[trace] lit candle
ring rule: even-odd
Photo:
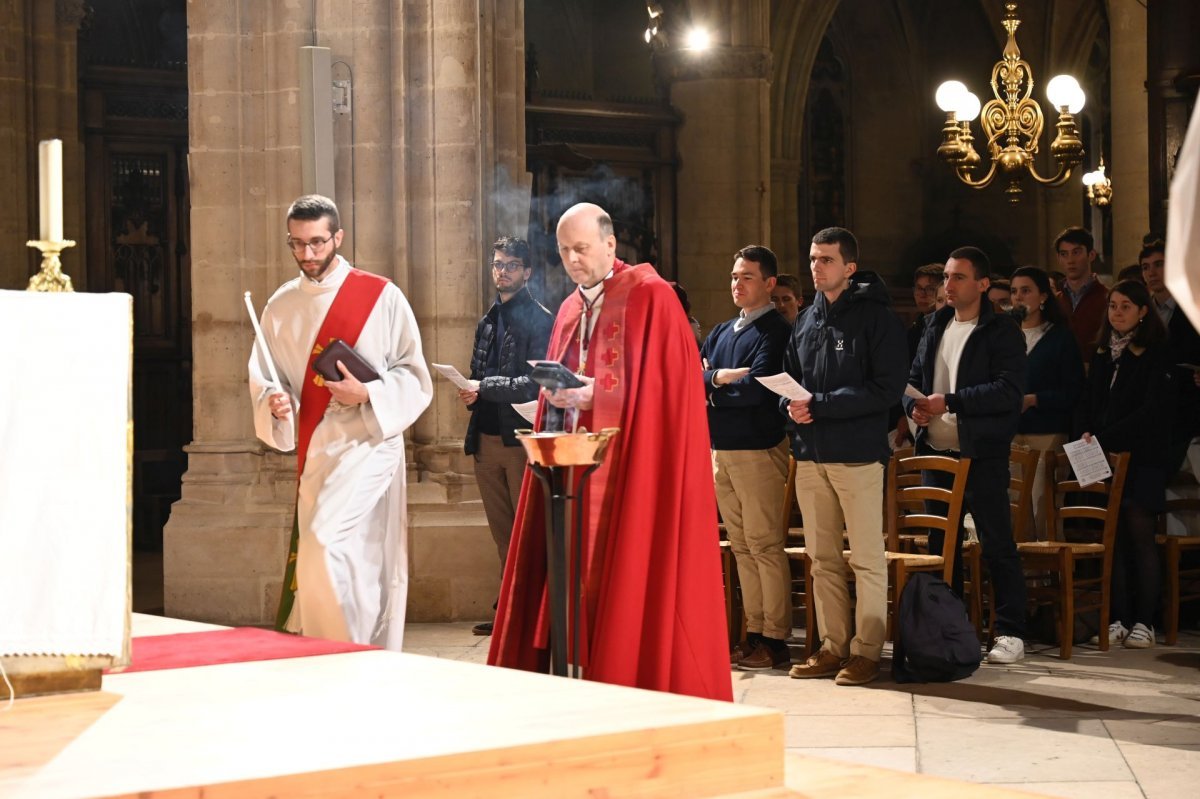
[[[62,153],[62,142],[59,138],[39,142],[40,231],[39,236],[42,241],[61,241],[63,237]]]

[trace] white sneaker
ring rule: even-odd
[[[1132,629],[1124,639],[1124,646],[1127,648],[1140,649],[1145,649],[1153,647],[1156,641],[1154,628],[1145,625],[1141,623],[1136,623]]]
[[[1110,623],[1108,636],[1110,645],[1115,644],[1119,644],[1125,640],[1130,631],[1118,620]],[[1089,640],[1091,644],[1098,645],[1100,642],[1098,635],[1094,635]]]
[[[1011,664],[1022,660],[1024,656],[1024,642],[1020,637],[1001,635],[996,637],[993,648],[989,651],[986,662],[994,664]]]

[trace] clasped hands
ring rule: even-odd
[[[914,422],[920,426],[927,426],[932,417],[946,413],[947,407],[944,394],[932,394],[926,397],[916,400],[911,416]]]
[[[334,401],[346,406],[353,406],[363,404],[369,400],[369,394],[365,385],[351,374],[351,373],[340,359],[336,364],[344,379],[337,381],[325,381],[325,387],[329,389]],[[283,392],[274,392],[267,397],[270,411],[274,417],[281,420],[290,416],[292,410],[290,396]]]

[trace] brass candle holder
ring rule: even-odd
[[[62,272],[62,266],[60,256],[65,249],[75,246],[76,242],[72,240],[32,240],[27,242],[27,246],[38,249],[42,254],[41,267],[39,273],[30,278],[26,291],[49,292],[73,292],[73,286],[70,277]]]

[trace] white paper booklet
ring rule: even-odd
[[[811,398],[812,394],[802,386],[790,375],[786,373],[781,373],[765,377],[755,377],[759,382],[773,392],[790,400],[806,400]]]
[[[1103,481],[1112,475],[1111,467],[1097,438],[1093,436],[1090,444],[1081,439],[1064,444],[1064,451],[1068,458],[1081,488]]]
[[[455,384],[460,389],[471,391],[478,391],[478,382],[470,380],[462,375],[454,366],[444,364],[430,363],[435,370]]]
[[[535,420],[538,402],[538,399],[523,403],[512,403],[511,406],[515,410],[527,421],[532,424]]]

